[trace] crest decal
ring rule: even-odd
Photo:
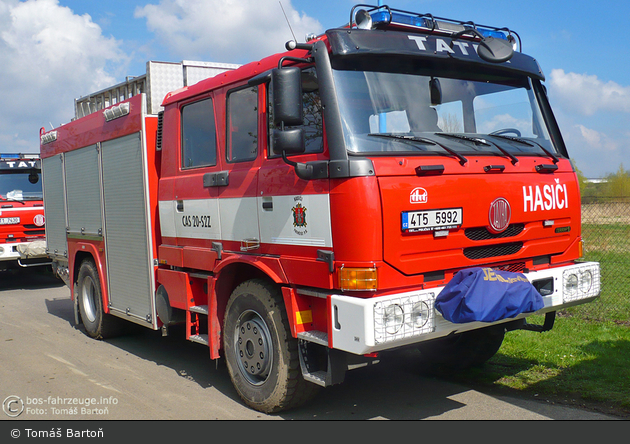
[[[294,219],[293,226],[303,228],[307,226],[306,217],[307,208],[302,205],[301,203],[297,203],[292,209],[293,217]]]

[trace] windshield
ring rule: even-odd
[[[505,156],[515,162],[517,157],[527,155],[555,157],[559,152],[552,143],[533,91],[531,81],[525,77],[515,78],[511,77],[473,78],[378,72],[334,70],[334,76],[347,148],[351,154],[398,154],[402,152],[417,154],[439,154],[460,156],[468,154],[489,154]]]
[[[6,173],[0,172],[0,201],[16,201],[39,200],[43,198],[41,178],[39,172],[34,172]]]

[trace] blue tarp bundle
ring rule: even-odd
[[[447,320],[454,323],[464,323],[476,321],[491,322],[514,317],[522,313],[533,312],[543,308],[544,304],[541,296],[523,274],[485,268],[476,267],[460,271],[454,275],[453,279],[448,283],[436,298],[435,307],[442,315]]]

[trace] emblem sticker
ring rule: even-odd
[[[301,236],[307,233],[306,226],[307,228],[307,222],[306,218],[307,214],[307,208],[301,204],[302,197],[299,196],[294,199],[299,202],[292,208],[293,220],[294,232]]]
[[[421,187],[417,187],[412,190],[410,194],[410,203],[413,204],[427,203],[428,199],[428,195],[427,191],[423,188]]]

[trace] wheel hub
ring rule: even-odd
[[[268,378],[272,362],[272,353],[270,333],[266,324],[262,318],[256,312],[246,312],[241,315],[236,326],[235,343],[235,348],[240,372],[250,383],[256,385],[261,384]]]

